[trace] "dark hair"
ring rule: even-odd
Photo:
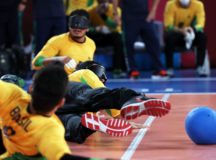
[[[69,18],[68,25],[69,27],[74,28],[85,29],[89,27],[89,15],[87,11],[83,9],[79,9],[75,10],[71,13]]]
[[[88,20],[89,18],[89,14],[86,10],[82,9],[77,9],[73,11],[72,11],[70,15],[71,16],[77,15],[78,16],[83,16],[87,18]]]
[[[81,62],[76,66],[76,70],[84,69],[88,69],[95,73],[102,82],[105,83],[107,80],[106,71],[104,67],[105,66],[103,66],[100,64],[94,61],[84,61],[86,62]]]
[[[68,77],[64,69],[64,64],[60,62],[55,62],[49,64],[41,69],[42,70],[37,71],[33,79],[33,83],[32,98],[32,106],[37,113],[41,114],[45,114],[49,112],[54,109],[54,108],[60,101],[65,95],[68,82]]]

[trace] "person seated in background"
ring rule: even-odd
[[[96,5],[97,5],[97,0],[64,0],[65,9],[65,13],[68,20],[69,18],[71,13],[76,10],[79,9],[85,9],[87,11]]]
[[[196,61],[197,71],[199,76],[207,76],[205,72],[202,67],[204,63],[204,60],[206,55],[207,39],[204,33],[205,19],[205,12],[204,7],[202,2],[197,0],[174,0],[172,1],[168,1],[166,5],[164,15],[165,37],[165,51],[167,67],[169,72],[168,72],[170,76],[174,76],[173,65],[173,53],[176,47],[181,47],[185,49],[190,49],[195,46],[197,49]]]
[[[43,66],[53,61],[60,61],[64,63],[65,64],[65,68],[68,74],[72,73],[75,69],[76,65],[80,62],[86,61],[89,60],[93,60],[96,47],[94,41],[87,36],[86,35],[87,30],[88,32],[89,22],[89,17],[88,12],[82,9],[78,10],[76,10],[72,12],[68,22],[69,32],[56,36],[52,37],[44,46],[42,49],[33,60],[32,63],[32,68],[36,70],[40,69]]]
[[[97,5],[88,10],[90,17],[90,29],[87,33],[88,36],[95,41],[97,47],[111,46],[113,49],[113,74],[114,78],[119,78],[126,77],[125,53],[122,34],[122,30],[121,25],[116,23],[114,19],[113,10],[113,5],[108,1],[110,0],[97,0]],[[121,15],[121,11],[119,7],[118,8],[118,15]]]

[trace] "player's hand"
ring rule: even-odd
[[[176,31],[184,35],[184,37],[187,33],[187,32],[186,28],[176,28]]]
[[[155,20],[156,14],[156,10],[151,10],[146,19],[147,22],[151,22],[151,21]]]
[[[190,33],[194,32],[192,27],[188,26],[190,27],[185,27],[185,31]]]
[[[66,56],[59,56],[54,58],[56,59],[56,60],[61,62],[65,64],[69,62],[71,59],[70,57]]]
[[[23,12],[25,10],[26,6],[26,4],[20,3],[18,6],[18,11]]]

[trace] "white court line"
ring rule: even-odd
[[[147,128],[142,128],[144,129],[140,129],[136,136],[133,140],[130,145],[124,153],[121,158],[121,160],[130,160],[137,148],[140,143],[144,137],[148,130]],[[145,122],[144,125],[151,126],[151,125],[156,118],[157,117],[151,116],[149,116]],[[162,99],[166,101],[167,101],[170,95],[171,94],[165,94]]]
[[[201,93],[195,92],[190,92],[186,93],[188,92],[185,92],[181,93],[170,93],[173,95],[215,95],[216,93],[216,92],[199,92]],[[165,93],[153,93],[149,92],[148,95],[160,95]]]
[[[172,78],[168,79],[152,80],[151,78],[147,79],[145,78],[141,79],[143,78],[133,80],[129,79],[109,79],[109,82],[128,82],[126,83],[130,82],[128,83],[133,82],[162,82],[160,81],[167,82],[165,81],[170,82],[168,81],[176,82],[181,81],[179,82],[186,81],[216,81],[216,78],[214,77],[199,78],[197,77],[191,78],[187,78],[183,77],[185,78]]]

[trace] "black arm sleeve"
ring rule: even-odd
[[[57,114],[70,113],[77,113],[92,112],[96,112],[103,109],[121,109],[121,108],[127,101],[136,96],[141,95],[133,90],[126,88],[118,88],[114,89],[102,88],[93,89],[86,85],[81,83],[74,82],[70,82],[69,85],[69,89],[65,98],[66,98],[66,102],[64,106],[57,111]]]

